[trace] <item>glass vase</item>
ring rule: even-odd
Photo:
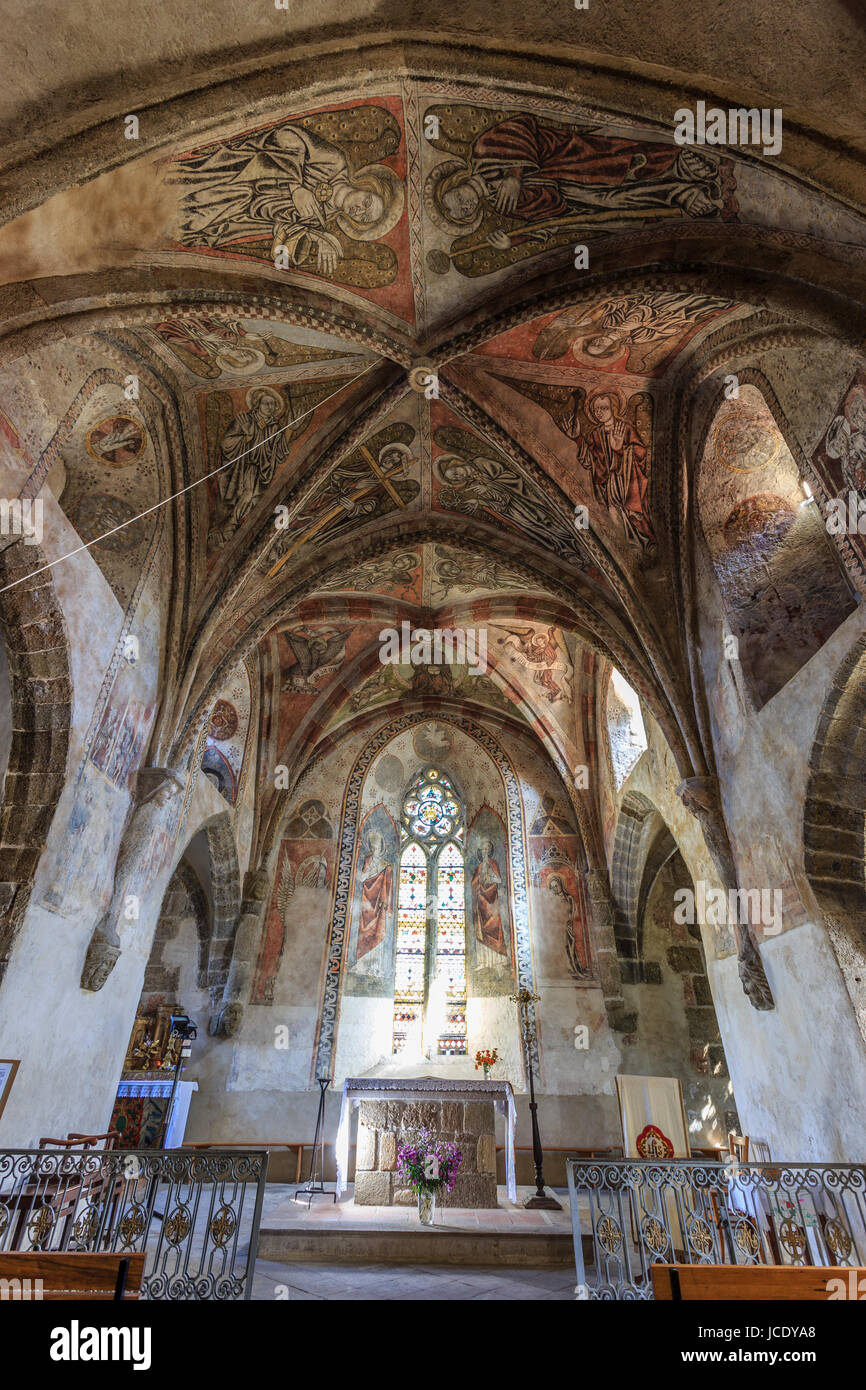
[[[435,1211],[436,1195],[435,1190],[421,1189],[418,1193],[418,1209],[419,1219],[421,1223],[430,1227],[433,1223]]]
[[[484,1079],[488,1081],[490,1074],[490,1064],[483,1064],[483,1071]]]

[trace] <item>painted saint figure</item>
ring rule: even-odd
[[[478,947],[478,962],[480,966],[500,964],[498,958],[507,954],[499,895],[503,879],[498,863],[493,857],[495,844],[486,838],[479,843],[479,859],[472,877],[471,886],[474,926]]]
[[[594,497],[620,518],[628,538],[645,548],[655,545],[656,539],[648,514],[648,447],[635,428],[625,417],[623,402],[618,392],[600,390],[590,396],[586,404],[586,414],[596,423],[587,436],[583,433],[576,399],[572,415],[560,426],[575,442],[578,462],[590,471]]]
[[[356,955],[356,961],[360,960],[384,941],[393,904],[394,884],[393,866],[386,861],[384,838],[380,831],[372,829],[368,833],[366,854],[361,865],[362,883],[360,917]]]
[[[515,240],[547,240],[561,218],[578,218],[588,226],[671,214],[698,218],[718,216],[724,206],[716,159],[702,152],[649,141],[613,137],[520,113],[493,125],[475,139],[469,159],[447,159],[430,173],[425,190],[426,209],[436,224],[458,235],[476,231],[488,209],[510,222],[510,230],[495,228],[487,233],[487,243],[498,250],[508,250]]]
[[[283,396],[271,387],[252,388],[246,395],[247,410],[236,415],[220,441],[220,462],[224,470],[217,474],[218,493],[216,510],[208,541],[210,549],[228,540],[237,530],[257,499],[270,483],[277,468],[288,457],[291,441],[291,434],[283,425],[287,404]]]
[[[345,253],[338,231],[355,241],[379,240],[395,227],[403,211],[404,191],[397,174],[385,165],[373,164],[351,174],[344,154],[337,145],[298,124],[290,122],[185,156],[180,162],[179,182],[199,185],[183,199],[184,224],[182,238],[187,245],[236,246],[271,235],[270,259],[276,259],[282,247],[291,265],[311,269],[332,278]]]
[[[565,949],[570,971],[575,979],[585,979],[589,973],[580,952],[577,933],[578,907],[575,897],[568,891],[564,878],[559,874],[551,874],[547,881],[547,887],[565,908],[567,920],[565,930]]]

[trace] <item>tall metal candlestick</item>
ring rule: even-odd
[[[509,998],[518,1004],[530,1089],[530,1109],[532,1129],[533,1153],[536,1181],[536,1193],[524,1202],[524,1206],[529,1209],[561,1210],[561,1205],[553,1196],[546,1194],[543,1173],[543,1153],[537,1115],[537,1103],[535,1098],[531,1046],[533,1031],[528,1012],[530,1004],[538,1001],[539,997],[524,987]]]

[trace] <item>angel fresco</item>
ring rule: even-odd
[[[555,627],[548,627],[537,632],[534,627],[525,625],[517,627],[508,625],[508,638],[498,638],[496,642],[520,664],[532,671],[533,682],[540,687],[540,696],[551,704],[565,699],[570,703],[573,697],[573,663],[561,633]]]
[[[546,410],[562,433],[574,441],[578,465],[587,470],[594,498],[619,520],[628,538],[649,554],[657,544],[649,513],[649,471],[652,430],[652,400],[647,392],[637,392],[626,398],[620,389],[604,387],[588,393],[585,389],[509,380],[508,384]]]
[[[554,360],[569,352],[578,364],[598,369],[626,371],[640,375],[649,374],[679,349],[688,335],[731,306],[731,301],[699,293],[645,292],[614,297],[592,306],[582,305],[562,312],[539,332],[532,349],[533,356],[542,361]]]
[[[643,399],[642,394],[633,395],[626,404],[621,393],[615,390],[598,390],[588,395],[579,389],[575,392],[574,405],[570,420],[565,421],[564,429],[575,442],[578,463],[590,472],[594,497],[619,517],[628,538],[646,549],[655,546],[656,538],[648,512],[649,444],[637,429],[637,412]]]
[[[251,389],[246,398],[248,409],[236,415],[222,436],[219,448],[219,460],[222,470],[217,476],[217,504],[209,539],[211,548],[229,538],[237,529],[262,491],[271,481],[277,468],[288,456],[291,442],[290,433],[279,428],[290,406],[282,394],[269,388]]]
[[[347,153],[379,148],[380,158],[398,147],[401,133],[391,113],[379,107],[359,107],[354,111],[321,113],[229,139],[179,157],[172,181],[191,187],[181,201],[181,245],[231,251],[274,261],[283,247],[290,266],[344,283],[391,284],[397,273],[396,255],[388,248],[381,248],[385,255],[364,256],[363,244],[381,240],[398,224],[404,208],[404,187],[395,170],[378,161],[352,168]],[[321,131],[346,130],[342,145]]]
[[[438,117],[440,130],[438,146],[455,154],[435,167],[427,177],[424,192],[426,210],[433,223],[455,237],[448,254],[434,251],[431,269],[445,271],[451,263],[465,275],[482,275],[571,238],[580,229],[624,227],[666,217],[715,218],[736,210],[730,198],[730,163],[696,148],[601,134],[598,127],[579,127],[529,113],[505,114],[474,107],[433,107],[426,114]],[[481,122],[487,127],[471,138]]]

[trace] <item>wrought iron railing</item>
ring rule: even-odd
[[[232,1300],[250,1297],[268,1158],[266,1150],[189,1152],[177,1151],[13,1150],[0,1152],[0,1252],[29,1251],[145,1252],[146,1258],[141,1297],[162,1300]]]
[[[847,1267],[866,1265],[866,1168],[862,1165],[818,1165],[783,1163],[744,1164],[678,1160],[566,1160],[579,1298],[602,1300],[653,1298],[651,1268],[654,1263],[715,1264],[780,1264]]]

